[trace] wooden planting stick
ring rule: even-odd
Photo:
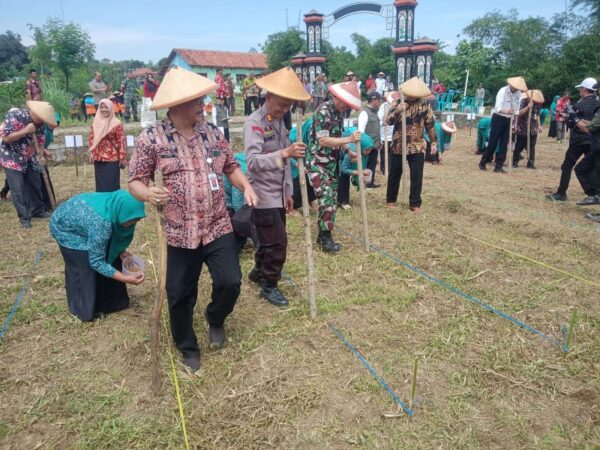
[[[531,122],[533,107],[533,90],[529,90],[530,95],[530,99],[529,100],[531,107],[528,112],[527,125],[527,164],[529,164],[530,153],[531,149]]]
[[[419,359],[415,357],[415,361],[413,371],[413,376],[411,392],[411,409],[415,410],[414,409],[415,405],[416,391],[417,376],[418,368],[418,363]]]
[[[574,310],[572,314],[567,336],[565,342],[564,348],[566,349],[570,349],[570,346],[574,330],[576,323],[577,318],[576,314],[576,310]]]
[[[49,176],[45,165],[40,163],[40,167],[42,172],[42,176],[46,187],[51,204],[53,210],[57,209],[56,208],[56,199],[52,187],[50,183]],[[36,133],[32,133],[32,137],[36,150],[37,154],[39,158],[45,158],[43,150],[40,149],[39,144]]]
[[[407,178],[409,177],[408,171],[407,156],[407,147],[406,124],[406,110],[402,112],[402,124],[401,122],[402,130],[402,173],[400,186],[401,196],[401,200],[403,204],[408,204],[407,182]],[[400,89],[399,91],[401,104],[405,102],[404,94]]]
[[[151,355],[152,379],[151,383],[153,392],[157,395],[161,389],[160,352],[160,322],[162,310],[166,297],[166,276],[167,246],[165,230],[165,222],[162,205],[156,206],[156,222],[159,245],[159,259],[160,263],[159,282],[155,303],[150,318],[150,339]],[[161,188],[163,187],[161,171],[157,171],[155,175],[155,186]]]
[[[367,215],[366,196],[364,178],[362,159],[361,146],[361,142],[359,141],[355,143],[355,151],[357,155],[357,165],[359,186],[361,207],[362,218],[363,232],[363,239],[365,251],[369,252],[370,248],[368,226]]]
[[[384,140],[384,160],[385,176],[386,180],[389,180],[389,146],[387,138],[387,133],[388,129],[387,122],[387,112],[385,116],[383,121],[384,125],[383,128],[384,132],[383,136]]]
[[[297,158],[297,165],[299,173],[299,178],[301,191],[303,215],[303,221],[305,236],[305,243],[307,264],[308,276],[309,302],[310,315],[311,319],[315,319],[317,315],[316,296],[316,285],[313,256],[311,229],[310,216],[310,207],[307,188],[304,162],[304,158]],[[296,143],[302,143],[302,125],[300,113],[297,110],[296,117]]]
[[[509,128],[509,138],[507,151],[508,167],[508,172],[510,175],[511,171],[512,163],[513,147],[512,143],[513,129],[514,116],[512,112],[511,114]]]

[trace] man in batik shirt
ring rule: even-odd
[[[26,83],[26,100],[41,101],[42,99],[42,91],[40,83],[37,79],[37,73],[36,69],[30,69],[30,77]]]
[[[51,105],[47,102],[33,101],[27,101],[28,109],[20,109],[14,108],[8,111],[0,128],[0,136],[2,140],[0,147],[0,165],[4,168],[9,186],[12,193],[12,199],[22,228],[31,228],[31,218],[48,218],[49,214],[43,201],[42,188],[41,168],[40,164],[45,164],[44,154],[35,155],[38,147],[43,152],[45,142],[44,127],[45,123],[52,127],[56,127],[55,112]],[[37,149],[33,140],[37,139],[38,144]]]
[[[402,172],[402,115],[406,110],[406,123],[407,161],[410,172],[410,183],[409,206],[411,211],[415,212],[419,211],[422,203],[421,197],[425,155],[427,144],[423,136],[424,127],[431,140],[431,153],[435,154],[437,150],[437,138],[433,113],[430,103],[425,99],[432,93],[420,78],[415,77],[402,84],[400,88],[405,96],[405,102],[401,102],[400,99],[393,101],[386,123],[394,126],[392,142],[389,158],[389,176],[387,190],[387,207],[395,208]]]
[[[137,105],[137,96],[138,82],[134,78],[132,72],[128,72],[127,77],[121,84],[121,91],[124,95],[125,110],[124,119],[128,123],[131,116],[133,113],[134,122],[138,122]]]
[[[202,113],[204,96],[218,88],[216,84],[206,78],[187,70],[175,67],[169,70],[157,92],[151,109],[168,109],[167,118],[144,130],[138,138],[129,168],[129,191],[138,199],[164,208],[165,228],[167,243],[167,264],[166,287],[172,336],[176,346],[182,354],[182,363],[194,373],[200,368],[200,349],[193,326],[193,314],[197,300],[198,283],[202,267],[206,263],[212,279],[212,296],[204,314],[209,326],[209,344],[221,348],[225,343],[224,321],[233,310],[240,292],[241,278],[236,242],[226,204],[222,177],[227,176],[234,186],[244,192],[246,203],[253,207],[258,204],[257,196],[235,160],[231,148],[218,128],[206,122]],[[156,170],[162,171],[164,187],[150,186]]]
[[[347,145],[353,142],[360,141],[360,132],[356,132],[347,137],[342,138],[343,126],[343,114],[350,109],[360,110],[361,102],[357,84],[354,80],[329,86],[328,90],[332,94],[333,99],[322,104],[314,114],[311,135],[311,145],[307,152],[305,160],[310,182],[315,192],[318,203],[318,222],[319,234],[316,242],[324,252],[335,253],[341,251],[341,245],[334,241],[331,234],[334,227],[337,204],[338,178],[338,161],[340,157],[340,153],[347,150]]]

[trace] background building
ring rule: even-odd
[[[180,49],[173,49],[168,57],[167,63],[159,70],[162,77],[170,67],[175,66],[184,68],[204,76],[212,80],[215,79],[217,69],[223,69],[223,75],[231,74],[236,85],[239,85],[246,75],[251,73],[256,75],[264,72],[268,69],[266,55],[259,53],[252,53],[206,50]]]

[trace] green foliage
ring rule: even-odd
[[[11,108],[16,107],[20,108],[25,106],[25,80],[10,82],[0,84],[0,111],[3,114]]]
[[[344,46],[333,48],[327,53],[327,62],[326,71],[329,81],[335,80],[337,82],[341,82],[349,68],[354,67],[357,58],[348,50]]]
[[[62,117],[68,117],[70,112],[70,103],[71,97],[66,90],[62,88],[59,80],[54,78],[50,79],[42,80],[42,88],[44,100],[52,104],[55,110],[60,113]]]
[[[0,34],[0,81],[7,80],[22,74],[21,73],[29,61],[26,48],[22,45],[20,35],[7,30],[4,34]]]
[[[269,69],[273,71],[277,70],[290,64],[290,60],[292,56],[305,49],[305,41],[304,37],[305,33],[290,27],[287,31],[280,32],[269,35],[263,47],[263,51],[267,56],[267,61]]]
[[[50,55],[50,62],[58,69],[62,72],[65,80],[65,88],[69,90],[69,82],[72,72],[86,63],[90,62],[94,56],[95,46],[92,42],[88,33],[77,24],[73,23],[65,23],[56,18],[49,18],[43,27],[33,27],[34,33],[35,47],[40,46],[38,50],[34,50],[35,59],[47,64],[48,54]]]
[[[519,75],[524,76],[529,87],[543,90],[547,101],[567,87],[572,86],[586,77],[600,75],[600,57],[594,51],[600,39],[599,26],[591,26],[589,20],[573,14],[565,14],[557,15],[550,20],[539,17],[520,18],[516,10],[510,10],[505,14],[495,11],[475,20],[463,30],[465,37],[458,44],[455,55],[450,55],[442,51],[434,55],[435,75],[449,88],[462,89],[465,82],[466,69],[470,71],[469,94],[473,95],[475,87],[481,82],[491,96],[505,84],[506,77]]]
[[[590,16],[597,22],[600,22],[600,0],[572,0],[572,7],[582,7],[586,9],[590,12]]]

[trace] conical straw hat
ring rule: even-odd
[[[302,83],[294,71],[290,67],[286,67],[256,80],[255,84],[261,88],[272,94],[288,99],[299,101],[306,101],[311,99],[311,97],[306,91]]]
[[[400,98],[400,93],[397,91],[390,91],[386,96],[386,101],[391,104],[394,101]]]
[[[413,77],[399,86],[400,90],[407,96],[415,98],[423,98],[428,97],[431,93],[430,89],[427,86],[421,79],[417,77]]]
[[[43,101],[27,101],[26,104],[29,109],[38,117],[45,123],[53,127],[57,126],[56,118],[54,109],[50,103]]]
[[[528,90],[526,83],[524,79],[525,78],[518,76],[520,77],[512,77],[507,79],[507,83],[512,87],[523,92]]]
[[[166,109],[202,97],[218,88],[218,84],[202,76],[182,68],[176,67],[172,67],[167,73],[157,91],[150,109],[153,110]]]
[[[361,100],[360,93],[358,89],[358,85],[356,81],[349,81],[327,86],[330,93],[348,106],[357,111],[361,109]]]
[[[449,134],[455,134],[458,130],[456,124],[452,121],[448,121],[441,124],[443,131]]]
[[[540,104],[542,104],[546,101],[545,100],[544,96],[541,90],[536,90],[538,89],[531,91],[530,92],[533,102]],[[532,95],[531,93],[532,91]]]

